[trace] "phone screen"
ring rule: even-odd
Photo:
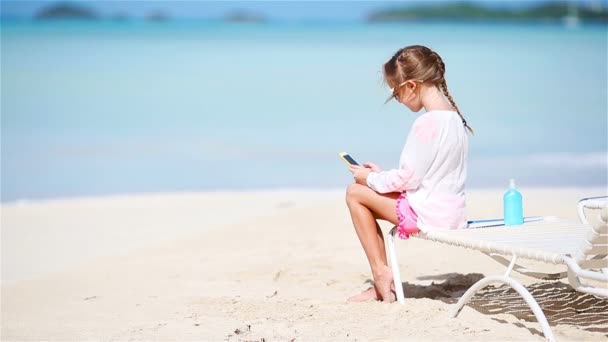
[[[346,154],[344,155],[343,156],[343,157],[349,164],[354,165],[359,165],[350,155]]]

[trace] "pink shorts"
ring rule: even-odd
[[[417,227],[417,215],[411,207],[408,202],[406,192],[400,194],[397,200],[396,209],[396,213],[399,220],[398,230],[398,234],[401,239],[408,239],[411,233],[415,233],[420,231]]]

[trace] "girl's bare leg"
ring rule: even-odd
[[[368,301],[372,299],[379,300],[383,300],[379,295],[374,285],[366,290],[356,295],[354,295],[348,298],[347,301],[354,302],[361,302]],[[379,243],[379,247],[384,253],[383,262],[387,265],[386,252],[384,245],[384,240],[382,232],[377,222],[376,221],[377,232],[379,239],[378,238]],[[391,289],[394,290],[394,285],[391,285]]]
[[[390,301],[391,297],[390,294],[391,284],[393,279],[391,270],[387,265],[387,260],[386,251],[384,245],[384,238],[376,219],[383,219],[395,224],[399,223],[395,210],[398,193],[380,194],[366,186],[358,184],[351,184],[347,190],[346,200],[356,232],[363,247],[372,271],[376,296],[384,301]],[[368,290],[358,296],[351,297],[350,300],[366,300],[372,293]]]

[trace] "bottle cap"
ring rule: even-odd
[[[515,179],[510,179],[509,182],[509,187],[514,189],[515,187]]]

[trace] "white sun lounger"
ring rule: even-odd
[[[470,221],[467,229],[413,233],[412,237],[439,242],[484,252],[507,267],[505,274],[485,277],[470,287],[458,302],[450,313],[450,317],[454,318],[474,294],[491,283],[502,283],[510,285],[529,305],[540,325],[546,338],[553,342],[555,338],[544,314],[537,302],[522,284],[509,275],[514,270],[523,274],[541,279],[560,279],[567,276],[569,284],[577,291],[608,298],[608,274],[600,269],[608,269],[608,224],[608,197],[598,197],[579,200],[578,209],[581,222],[550,217],[527,217],[523,225],[505,227],[501,220]],[[404,295],[395,248],[395,237],[398,227],[393,227],[389,234],[387,242],[398,302],[404,305]],[[518,257],[555,264],[566,265],[567,272],[549,274],[529,270],[516,264]],[[585,209],[599,209],[601,213],[599,223],[593,226],[589,224],[585,213]],[[593,283],[598,280],[603,287]]]

